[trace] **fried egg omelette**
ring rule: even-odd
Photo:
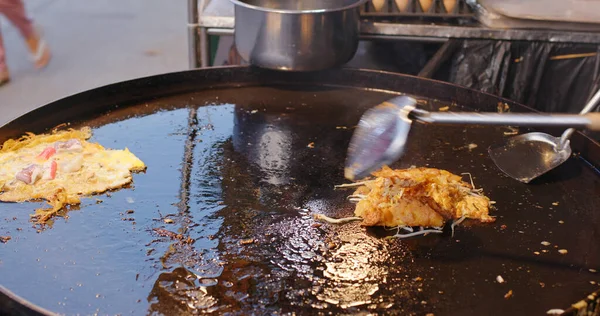
[[[121,150],[107,149],[96,143],[91,143],[87,141],[92,135],[90,127],[85,127],[78,130],[71,129],[36,135],[29,133],[17,140],[7,140],[0,150],[0,201],[7,202],[21,202],[35,200],[45,200],[50,204],[50,208],[36,210],[34,217],[38,222],[43,223],[68,204],[80,204],[80,196],[86,196],[125,186],[132,181],[132,172],[145,170],[145,164],[127,149]]]
[[[407,227],[442,227],[446,221],[468,218],[477,219],[483,222],[492,222],[496,220],[488,214],[490,206],[490,200],[470,184],[463,181],[461,177],[444,170],[429,168],[414,168],[399,170],[394,170],[386,166],[380,171],[373,173],[374,179],[362,182],[351,197],[356,201],[355,215],[363,219],[362,226]]]

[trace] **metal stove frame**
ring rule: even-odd
[[[494,29],[486,27],[475,20],[473,12],[466,5],[465,0],[460,0],[459,4],[460,8],[451,13],[446,13],[440,8],[441,0],[436,0],[429,12],[424,12],[416,6],[416,0],[411,0],[412,4],[411,12],[399,12],[393,6],[393,0],[387,0],[386,5],[390,8],[383,12],[372,12],[372,4],[368,3],[361,10],[361,40],[411,40],[423,42],[451,43],[451,39],[469,39],[552,42],[588,44],[600,44],[600,32],[582,32],[530,29]],[[227,0],[188,0],[188,51],[190,68],[203,68],[211,66],[211,45],[210,36],[231,36],[234,32],[233,4]],[[416,18],[436,18],[437,23],[425,23],[421,20],[412,21]],[[440,51],[448,51],[447,45],[443,45]]]

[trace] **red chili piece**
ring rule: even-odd
[[[37,156],[45,160],[49,159],[52,156],[56,153],[56,149],[53,147],[48,147],[46,148]]]

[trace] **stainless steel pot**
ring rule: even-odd
[[[235,5],[235,43],[240,56],[246,61],[255,66],[266,68],[291,71],[312,71],[325,69],[341,65],[349,61],[355,54],[359,39],[359,6],[368,0],[231,0]]]

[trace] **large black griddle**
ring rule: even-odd
[[[467,221],[454,233],[403,240],[384,240],[395,231],[361,227],[356,223],[340,226],[316,225],[310,213],[323,213],[333,217],[350,216],[354,208],[344,197],[350,192],[333,190],[335,184],[343,183],[343,163],[352,128],[366,109],[399,92],[418,96],[422,107],[431,111],[449,105],[454,110],[496,111],[498,102],[506,102],[514,112],[530,109],[498,97],[439,82],[390,73],[344,69],[313,73],[282,73],[243,67],[185,71],[128,81],[84,92],[55,102],[27,114],[0,129],[0,141],[28,132],[43,132],[62,123],[94,127],[93,140],[112,148],[128,148],[148,164],[148,172],[135,175],[132,187],[86,199],[45,227],[33,227],[28,215],[42,203],[0,204],[0,236],[9,235],[13,238],[0,248],[0,313],[44,314],[50,311],[67,314],[187,314],[199,311],[265,314],[294,311],[298,314],[375,312],[401,315],[542,314],[553,308],[566,309],[599,289],[600,249],[595,241],[600,240],[600,177],[596,168],[600,163],[600,146],[579,133],[573,136],[572,147],[578,155],[528,186],[504,176],[487,156],[487,146],[503,141],[507,127],[455,127],[414,125],[406,156],[393,167],[427,166],[446,169],[454,173],[471,172],[476,185],[497,203],[493,225]],[[180,235],[169,238],[161,228]],[[501,275],[506,283],[497,284],[496,276]],[[569,250],[562,256],[557,249]]]

